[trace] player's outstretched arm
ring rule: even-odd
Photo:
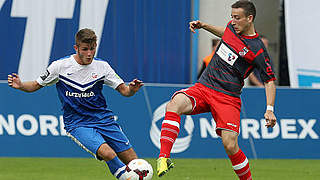
[[[249,76],[248,77],[251,83],[253,83],[253,85],[260,87],[264,87],[264,86],[258,79],[254,73],[255,72],[251,72]]]
[[[123,84],[125,83],[119,85],[116,89],[118,91],[124,96],[128,97],[132,96],[144,85],[142,81],[137,79],[135,79],[132,81],[127,85]]]
[[[225,29],[225,27],[220,26],[216,26],[205,23],[198,20],[194,21],[191,21],[189,24],[189,28],[194,34],[196,29],[202,29],[200,28],[204,29],[221,38],[223,36]]]
[[[266,122],[266,127],[274,127],[276,123],[276,117],[274,113],[274,105],[276,93],[276,87],[274,81],[269,81],[271,82],[264,83],[265,87],[266,95],[267,104],[267,108],[265,113],[264,115]]]
[[[8,85],[13,88],[21,90],[27,92],[33,92],[43,87],[40,85],[35,81],[21,82],[19,75],[15,73],[13,73],[8,75]]]

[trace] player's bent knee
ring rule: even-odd
[[[190,112],[192,109],[192,103],[188,96],[182,93],[178,93],[170,100],[166,107],[166,111],[169,111],[178,113],[179,115]]]
[[[223,143],[225,150],[228,155],[232,155],[236,153],[238,150],[239,149],[237,143],[233,141],[228,141],[230,142],[225,142]]]
[[[97,156],[101,159],[105,160],[106,161],[112,160],[116,155],[116,154],[112,148],[110,146],[105,143],[101,145],[97,151]]]
[[[224,144],[224,146],[225,150],[230,151],[234,150],[236,147],[237,146],[233,143],[228,143]]]
[[[168,101],[170,102],[166,105],[166,111],[177,112],[178,108],[178,104],[177,104],[171,100],[172,101]]]

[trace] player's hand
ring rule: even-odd
[[[8,85],[13,88],[18,89],[19,89],[23,86],[22,85],[19,75],[15,73],[11,73],[13,74],[9,74],[8,77]]]
[[[136,92],[144,85],[142,81],[137,79],[135,79],[129,83],[129,87],[131,91]]]
[[[201,29],[203,27],[203,23],[201,21],[197,20],[195,21],[193,21],[189,22],[189,28],[194,34],[195,32],[196,29]]]
[[[266,125],[265,126],[269,128],[270,127],[274,128],[273,127],[275,126],[276,122],[276,118],[273,112],[274,111],[267,110],[264,115],[266,121]]]

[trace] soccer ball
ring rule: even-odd
[[[134,180],[151,180],[153,175],[153,171],[152,167],[146,160],[142,159],[135,159],[131,161],[130,161],[126,168],[127,178],[127,179]]]

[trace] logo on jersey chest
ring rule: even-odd
[[[228,64],[233,65],[237,59],[238,57],[238,55],[236,54],[229,48],[224,44],[222,43],[217,52],[217,53],[221,59],[228,63]]]
[[[239,52],[239,55],[243,57],[250,51],[245,47],[242,49],[243,50]]]
[[[91,76],[92,78],[96,79],[98,76],[98,74],[94,72],[93,72]]]

